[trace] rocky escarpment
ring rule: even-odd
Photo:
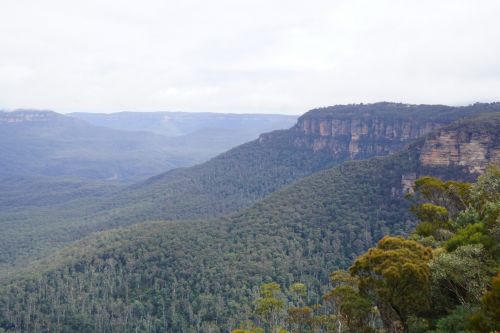
[[[15,110],[17,111],[8,112],[0,111],[0,123],[17,123],[34,122],[38,123],[43,122],[50,122],[62,117],[56,113],[52,111],[27,110]]]
[[[335,159],[362,159],[374,156],[381,156],[390,154],[400,150],[409,142],[436,130],[459,119],[487,111],[495,111],[500,112],[500,104],[476,104],[465,107],[453,107],[438,105],[413,105],[383,102],[382,103],[353,105],[343,105],[313,110],[300,117],[296,125],[292,129],[294,146],[316,152],[327,152]]]
[[[367,115],[362,115],[348,119],[340,119],[332,117],[331,119],[316,119],[312,117],[302,117],[294,129],[300,134],[295,141],[296,146],[308,147],[314,151],[328,150],[334,156],[345,156],[352,159],[364,158],[373,155],[386,155],[401,149],[402,145],[410,140],[420,137],[442,126],[444,123],[431,121],[416,122],[409,119],[389,119],[377,116]]]
[[[416,155],[411,158],[419,163],[415,171],[404,173],[401,178],[400,188],[392,187],[392,197],[412,192],[416,179],[426,175],[437,175],[445,179],[459,179],[463,181],[474,181],[486,168],[490,163],[500,163],[500,113],[485,114],[459,121],[451,125],[446,126],[429,134],[410,147],[408,151],[415,151]]]
[[[481,173],[489,163],[496,163],[500,162],[500,114],[484,116],[477,119],[441,129],[430,135],[426,140],[424,144],[419,158],[422,165],[427,166],[459,166],[466,167],[472,173]]]

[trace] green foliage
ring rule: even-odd
[[[470,319],[470,323],[472,328],[480,332],[485,332],[489,331],[491,332],[500,330],[500,274],[499,274],[492,278],[491,289],[486,292],[483,297],[481,301],[481,307],[480,311],[476,312]]]
[[[352,274],[359,278],[359,286],[361,293],[373,301],[377,306],[381,314],[384,325],[388,328],[407,331],[409,315],[417,315],[428,309],[430,301],[430,272],[428,263],[432,256],[431,248],[427,248],[416,242],[399,237],[391,237],[387,236],[378,242],[377,247],[371,248],[368,252],[357,258],[350,270]]]
[[[455,225],[456,229],[461,229],[469,225],[473,224],[480,219],[479,213],[473,208],[469,207],[464,210],[459,212],[457,216]]]
[[[271,283],[267,283],[262,285],[260,289],[261,296],[265,298],[273,298],[277,296],[277,295],[281,293],[281,288],[278,283],[272,282]]]
[[[500,318],[495,318],[494,312],[500,306],[495,303],[495,286],[484,294],[489,287],[491,277],[500,269],[499,248],[498,244],[500,239],[498,231],[500,199],[500,169],[498,165],[491,165],[486,170],[484,174],[478,178],[477,182],[468,186],[462,186],[463,191],[452,193],[435,189],[446,184],[435,179],[422,181],[426,184],[433,183],[431,185],[417,189],[427,191],[424,196],[432,202],[426,204],[457,202],[463,202],[467,204],[453,216],[454,220],[450,221],[452,234],[449,239],[433,244],[436,246],[443,245],[435,251],[436,255],[429,263],[432,280],[432,305],[433,311],[424,316],[434,321],[435,332],[470,332],[470,329],[480,332],[494,331],[499,329],[497,323]],[[421,231],[428,227],[421,222],[417,227],[417,232],[422,236],[427,235]],[[481,304],[480,309],[470,316]],[[492,300],[492,304],[488,304],[488,300]],[[436,217],[440,214],[430,214]],[[469,316],[471,327],[469,327]]]
[[[488,250],[492,250],[496,247],[495,240],[489,233],[486,227],[482,222],[478,222],[478,223],[467,225],[463,228],[458,230],[456,234],[444,244],[445,248],[449,251],[453,251],[462,246],[470,244],[480,244]]]
[[[305,300],[307,296],[307,286],[303,283],[295,282],[297,283],[293,283],[290,287],[290,292],[294,301],[297,306],[301,306],[305,304]]]
[[[485,204],[498,201],[498,193],[500,193],[500,164],[496,163],[489,166],[486,170],[484,174],[479,178],[472,191],[472,197],[474,201],[478,207],[485,207]]]
[[[428,221],[432,223],[444,223],[448,221],[448,215],[449,217],[448,211],[445,207],[439,206],[429,203],[423,203],[419,208],[416,213],[417,217],[422,221]]]
[[[281,291],[281,287],[274,282],[263,284],[260,288],[260,296],[256,301],[255,314],[257,318],[254,322],[241,323],[240,327],[263,327],[266,332],[285,333],[289,332],[287,328],[292,332],[302,333],[309,332],[328,332],[324,328],[331,323],[329,315],[318,315],[317,312],[321,309],[321,305],[312,305],[294,306],[290,303],[286,304],[286,298],[290,299],[296,296],[297,292],[302,293],[308,288],[302,283],[295,283],[290,286],[290,295],[284,295]],[[245,328],[241,330],[245,333]]]
[[[445,208],[446,212],[442,208],[434,211],[437,215],[432,216],[433,211],[425,212],[426,211],[420,212],[421,209],[417,209],[417,215],[422,214],[422,220],[428,220],[434,218],[442,219],[445,216],[449,216],[449,213],[453,217],[460,211],[468,207],[470,199],[470,184],[453,181],[444,181],[434,177],[426,176],[418,179],[415,183],[415,193],[423,197],[424,200],[431,202],[433,206],[439,206]],[[424,205],[432,205],[428,203],[424,203]]]
[[[342,270],[338,270],[331,273],[330,278],[331,281],[333,285],[337,286],[341,286],[346,285],[357,288],[359,283],[359,279],[355,276],[352,276],[348,271]]]
[[[353,332],[366,332],[371,331],[370,324],[370,318],[373,312],[373,306],[371,302],[360,294],[354,287],[346,285],[341,285],[336,287],[325,296],[325,300],[331,302],[335,311],[337,317],[347,328]]]
[[[255,314],[257,318],[256,323],[243,323],[240,327],[264,327],[266,332],[323,333],[330,332],[334,329],[343,332],[374,332],[372,320],[374,314],[373,307],[370,301],[360,295],[355,287],[342,284],[336,287],[324,296],[325,305],[311,304],[296,306],[289,302],[287,306],[283,300],[287,297],[291,300],[296,292],[290,288],[291,295],[282,295],[280,287],[276,282],[263,284],[260,289],[260,296],[256,301]],[[302,291],[307,288],[303,283],[295,283],[291,285]],[[356,280],[351,277],[351,281]]]
[[[439,319],[436,324],[436,329],[431,332],[433,333],[470,333],[469,324],[469,319],[474,310],[469,304],[458,306],[446,316]]]
[[[262,329],[258,328],[254,329],[236,329],[231,331],[231,333],[264,333],[266,332]]]
[[[307,290],[307,286],[305,284],[301,283],[294,283],[290,288],[292,292],[296,293],[298,295],[302,296],[302,297],[306,295]]]
[[[424,203],[417,207],[419,208],[414,208],[414,212],[420,221],[416,228],[415,232],[419,235],[425,237],[431,236],[438,240],[442,240],[446,238],[446,232],[443,232],[451,228],[451,224],[449,221],[449,215],[448,211],[445,207],[436,205],[429,203]]]
[[[308,328],[311,327],[314,316],[314,312],[312,308],[308,306],[302,307],[292,307],[288,309],[288,315],[287,319],[290,324],[292,331],[300,333],[308,331]]]
[[[451,252],[442,252],[433,258],[429,264],[434,288],[437,288],[434,292],[442,295],[451,294],[453,295],[452,299],[458,300],[460,304],[478,303],[484,291],[488,285],[490,277],[494,272],[493,268],[495,263],[490,259],[483,246],[475,244],[468,244],[460,247]]]
[[[262,318],[265,326],[268,327],[271,332],[275,332],[279,326],[281,314],[284,308],[285,304],[284,300],[282,298],[280,285],[272,281],[272,283],[262,284],[260,292],[261,297],[256,300],[256,306],[255,313]]]
[[[332,290],[326,293],[323,298],[329,304],[333,311],[335,322],[353,332],[368,332],[372,331],[373,319],[375,313],[373,304],[367,299],[359,293],[359,280],[356,276],[352,276],[349,272],[343,270],[339,270],[332,273],[330,277],[331,281],[334,286]]]

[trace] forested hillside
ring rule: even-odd
[[[113,188],[105,188],[94,191],[93,198],[81,198],[66,205],[59,204],[40,208],[35,207],[11,209],[0,212],[0,224],[9,226],[8,231],[0,236],[0,251],[3,255],[0,264],[0,276],[9,270],[43,256],[56,248],[94,232],[150,220],[188,219],[213,217],[235,212],[249,206],[271,193],[299,179],[347,160],[381,156],[396,152],[432,129],[469,115],[500,109],[499,104],[477,104],[467,107],[428,106],[386,103],[340,106],[314,110],[304,115],[292,129],[263,134],[259,139],[237,147],[202,164],[188,168],[175,169],[118,192]],[[30,193],[27,197],[31,203],[44,202],[55,203],[46,196],[37,197],[36,193]],[[85,189],[75,188],[76,193],[92,193]]]
[[[277,192],[242,212],[230,217],[201,221],[155,222],[138,225],[129,229],[102,233],[80,242],[18,276],[3,289],[0,296],[2,327],[8,330],[90,331],[191,332],[223,332],[238,327],[245,319],[253,316],[252,303],[258,296],[261,283],[274,281],[287,288],[297,281],[308,284],[307,302],[318,303],[327,289],[330,271],[348,267],[354,259],[386,234],[406,234],[416,225],[408,209],[410,204],[404,197],[415,178],[424,175],[435,175],[449,179],[473,180],[478,174],[471,174],[467,165],[423,165],[420,157],[427,140],[420,140],[406,151],[393,156],[348,162],[305,178]],[[497,149],[500,120],[496,115],[460,123],[465,132],[473,134],[476,128],[489,128],[483,135],[491,137],[490,149]],[[455,144],[465,146],[471,143],[466,139]],[[491,124],[484,127],[480,123]]]
[[[44,272],[24,273],[35,277],[26,279],[16,276],[15,282],[2,291],[2,327],[6,329],[27,329],[35,327],[40,330],[61,331],[148,331],[159,332],[166,329],[178,332],[214,331],[221,332],[237,327],[241,319],[251,315],[251,302],[263,282],[276,281],[286,286],[300,280],[312,286],[310,297],[319,300],[322,294],[321,286],[327,282],[330,271],[347,265],[385,232],[408,232],[413,225],[402,197],[391,197],[391,187],[400,185],[402,173],[392,171],[394,163],[407,170],[411,170],[406,156],[366,162],[350,162],[343,166],[319,173],[271,196],[259,204],[232,218],[207,221],[162,222],[142,224],[127,230],[105,233],[79,243],[37,267]]]
[[[500,328],[500,231],[500,164],[490,164],[474,184],[425,176],[415,181],[414,192],[410,196],[413,203],[411,209],[418,219],[417,226],[409,237],[385,235],[376,245],[360,256],[352,263],[349,271],[343,270],[333,271],[330,277],[333,288],[326,292],[322,300],[309,300],[307,284],[299,282],[283,286],[276,282],[263,283],[253,303],[247,305],[255,309],[251,318],[231,333],[289,332],[294,333],[361,332],[434,333],[470,333],[497,332]]]

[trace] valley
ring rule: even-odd
[[[87,191],[85,186],[73,184],[65,194],[60,188],[69,184],[50,183],[56,188],[44,187],[43,192],[29,191],[30,182],[25,185],[24,204],[13,205],[10,191],[5,197],[11,204],[0,215],[1,224],[9,225],[9,232],[0,236],[0,247],[5,246],[0,252],[10,253],[2,261],[2,266],[9,271],[32,260],[41,258],[51,251],[93,232],[154,220],[174,220],[208,218],[229,214],[250,206],[267,195],[301,178],[334,166],[347,160],[382,156],[404,149],[405,145],[437,127],[471,115],[498,110],[500,104],[478,104],[466,107],[425,106],[390,103],[341,106],[312,110],[303,116],[289,130],[280,130],[263,134],[256,140],[243,144],[217,156],[204,163],[191,167],[174,169],[126,187],[101,182],[91,186]],[[15,241],[18,230],[31,229],[28,238],[24,231],[19,233],[19,241]],[[332,131],[320,133],[319,127],[325,128],[334,124]],[[81,120],[59,117],[63,121],[80,123]],[[124,163],[124,168],[131,168],[134,164]],[[47,204],[36,207],[37,200]],[[355,155],[352,150],[355,145],[357,151]]]
[[[311,111],[300,118],[293,128],[262,134],[258,139],[235,148],[197,166],[172,170],[126,188],[110,189],[92,202],[79,199],[69,203],[0,215],[4,224],[12,220],[2,253],[9,253],[7,265],[16,266],[16,262],[31,263],[27,268],[6,269],[1,277],[0,306],[2,326],[47,331],[120,331],[227,332],[254,318],[251,306],[261,284],[272,281],[287,287],[298,281],[309,285],[307,301],[319,303],[328,288],[329,275],[334,270],[347,268],[360,255],[385,235],[407,235],[415,228],[416,219],[405,196],[419,177],[432,176],[453,180],[474,181],[485,169],[487,164],[500,162],[500,107],[496,104],[479,104],[459,108],[382,103],[362,106],[341,106]],[[30,234],[25,231],[36,221],[42,227]],[[30,235],[23,242],[18,235]]]

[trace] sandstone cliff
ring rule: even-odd
[[[422,148],[420,159],[421,164],[425,166],[453,166],[453,165],[466,167],[472,173],[481,173],[489,163],[493,163],[500,162],[500,114],[485,116],[466,122],[443,128],[428,136]]]
[[[377,156],[387,155],[403,149],[406,144],[455,121],[487,110],[500,112],[500,104],[477,104],[465,107],[453,107],[438,105],[413,105],[383,102],[372,104],[344,105],[312,110],[301,117],[291,131],[294,137],[292,144],[300,148],[329,153],[333,159],[362,159]]]
[[[351,159],[356,159],[389,154],[401,149],[404,143],[422,136],[442,126],[443,122],[427,121],[416,122],[409,119],[389,119],[377,116],[367,115],[362,115],[348,119],[315,119],[311,117],[302,117],[294,128],[299,134],[294,143],[300,147],[308,147],[315,151],[326,150],[335,156],[345,156]]]
[[[307,150],[327,155],[333,164],[352,159],[363,159],[375,156],[384,156],[402,150],[408,144],[417,139],[459,120],[476,116],[482,113],[500,113],[500,103],[482,103],[461,107],[453,107],[441,105],[414,105],[395,103],[382,102],[371,104],[341,105],[311,110],[299,118],[296,125],[288,131],[278,131],[260,135],[259,142],[263,144],[271,144],[279,138],[286,140],[287,144],[302,150]],[[477,149],[473,144],[462,148],[473,152]]]

